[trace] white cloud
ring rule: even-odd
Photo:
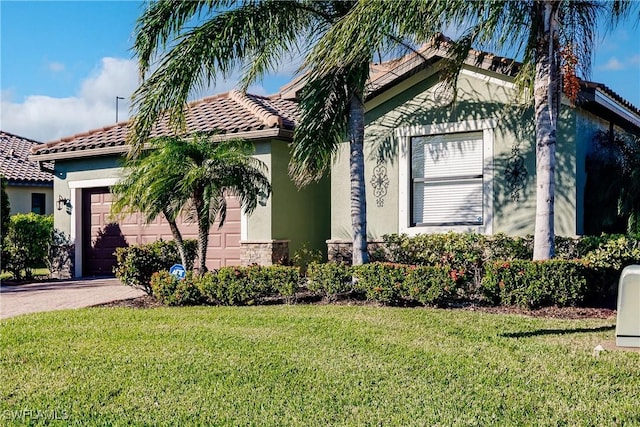
[[[601,70],[616,71],[623,70],[625,67],[623,63],[619,61],[616,57],[611,57],[607,63],[599,67]]]
[[[94,73],[82,82],[80,91],[75,96],[60,98],[38,95],[27,96],[23,102],[15,102],[3,93],[1,106],[2,130],[44,142],[115,123],[115,96],[122,96],[126,99],[119,102],[119,116],[121,120],[128,118],[129,110],[129,98],[138,84],[136,63],[132,60],[107,57],[103,59]]]
[[[39,141],[46,142],[105,126],[115,124],[116,96],[126,98],[118,102],[118,111],[119,121],[128,120],[130,113],[130,97],[139,85],[137,63],[133,60],[105,57],[91,75],[85,78],[81,83],[77,95],[61,98],[39,95],[29,95],[21,102],[14,101],[10,90],[3,90],[1,99],[0,120],[0,129],[12,133]],[[231,90],[236,87],[239,79],[239,73],[235,73],[229,79],[219,82],[215,87],[211,86],[194,94],[190,99],[195,99]],[[260,95],[266,95],[267,91],[261,84],[249,87],[249,92]]]
[[[47,68],[51,71],[56,73],[61,72],[65,70],[65,64],[58,62],[53,61],[55,62],[50,62],[47,64]]]

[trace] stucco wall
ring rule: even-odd
[[[247,219],[247,236],[242,240],[257,241],[265,241],[272,240],[272,211],[273,195],[259,204],[255,210]],[[264,163],[267,169],[267,174],[272,182],[273,169],[272,164],[272,141],[266,141],[264,142],[259,142],[255,144],[255,157]]]
[[[308,248],[318,249],[326,253],[326,241],[329,237],[329,183],[328,178],[299,190],[288,177],[288,166],[289,156],[287,143],[279,140],[256,142],[254,156],[265,164],[272,186],[272,196],[259,203],[255,211],[246,218],[246,235],[243,240],[254,241],[289,240],[289,252],[291,257],[305,242]],[[56,172],[54,182],[55,193],[72,200],[69,183],[88,180],[105,180],[122,178],[122,170],[118,156],[117,157],[85,158],[78,160],[56,162]],[[54,212],[54,219],[56,227],[71,235],[71,213],[73,209],[80,209],[80,206],[69,206],[69,209]]]
[[[399,232],[399,188],[409,184],[399,182],[399,159],[408,159],[407,153],[401,153],[403,145],[397,129],[458,127],[458,131],[491,122],[492,161],[485,163],[485,180],[490,175],[492,192],[485,192],[485,222],[491,221],[486,230],[516,235],[533,234],[535,211],[535,155],[534,150],[535,134],[532,108],[517,104],[516,90],[513,84],[493,73],[468,67],[459,78],[456,102],[451,106],[451,92],[439,82],[437,75],[421,72],[402,83],[402,90],[392,89],[367,103],[365,141],[368,235],[370,240],[379,239],[382,234]],[[563,235],[574,235],[579,224],[576,208],[576,125],[575,110],[564,107],[559,121],[557,155],[558,159],[556,197],[556,233]],[[349,200],[349,161],[348,144],[344,143],[332,171],[331,187],[332,199],[331,239],[350,239],[351,234]],[[523,159],[527,175],[517,193],[517,201],[512,198],[514,190],[506,173],[517,160],[517,154]],[[374,196],[375,187],[372,183],[375,167],[381,154],[388,181],[386,196],[380,199]],[[429,227],[429,232],[446,232],[453,227]]]
[[[329,181],[328,177],[299,189],[290,178],[288,174],[289,154],[289,147],[284,142],[276,141],[272,144],[272,163],[271,176],[273,189],[272,200],[272,227],[273,239],[284,239],[289,240],[289,256],[292,257],[304,244],[307,248],[319,250],[326,256],[326,241],[330,236],[330,204]]]
[[[31,198],[33,193],[38,193],[45,194],[45,214],[49,214],[53,213],[54,207],[54,203],[53,199],[54,195],[54,191],[51,187],[37,186],[22,186],[8,185],[6,191],[10,205],[10,214],[13,215],[19,213],[31,213]]]
[[[77,160],[63,161],[58,160],[55,165],[54,188],[54,192],[56,196],[61,195],[68,199],[72,199],[71,190],[68,183],[79,181],[118,178],[122,177],[119,157],[99,157],[97,158],[82,158]],[[66,209],[58,210],[54,210],[54,226],[67,234],[71,234],[71,214],[73,209],[82,209],[78,200],[78,206],[74,206],[70,202]]]

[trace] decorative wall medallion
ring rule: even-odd
[[[384,160],[380,157],[379,157],[376,165],[373,170],[373,176],[371,180],[371,184],[373,188],[377,206],[382,208],[384,205],[384,198],[387,194],[388,187],[390,182],[388,178],[386,166],[384,164]]]
[[[512,154],[508,161],[505,172],[507,183],[510,189],[512,201],[517,203],[520,199],[520,191],[524,189],[527,181],[528,173],[526,168],[524,159],[520,153],[520,148],[515,144],[512,149]]]

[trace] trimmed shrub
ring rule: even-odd
[[[509,236],[503,233],[498,233],[491,236],[487,236],[486,241],[486,249],[483,257],[485,262],[501,260],[506,260],[523,259],[530,260],[533,256],[533,236],[528,236],[524,237],[518,236]]]
[[[368,264],[352,267],[356,281],[355,289],[364,293],[367,299],[390,305],[397,304],[400,300],[402,295],[406,294],[404,290],[404,284],[405,278],[409,269],[407,265],[392,263],[380,263],[377,262]]]
[[[255,266],[247,267],[247,275],[253,287],[262,291],[263,296],[273,296],[278,295],[283,297],[289,303],[298,290],[300,281],[300,268],[296,267],[277,265],[263,267],[261,266]]]
[[[314,293],[320,294],[332,301],[336,299],[339,294],[349,293],[353,291],[353,287],[352,268],[344,263],[318,263],[314,262],[308,265],[307,276],[307,288]]]
[[[26,279],[32,279],[32,269],[46,267],[46,262],[53,237],[53,215],[46,216],[30,213],[28,214],[17,214],[10,217],[10,223],[8,232],[3,245],[3,268],[11,272],[16,280],[20,280],[24,271]]]
[[[154,272],[150,278],[151,295],[164,304],[169,305],[173,305],[173,296],[179,281],[176,277],[163,270],[163,271]]]
[[[584,259],[590,269],[588,278],[589,290],[587,300],[591,305],[606,306],[616,306],[617,287],[621,271],[624,267],[634,264],[640,264],[640,240],[638,236],[604,235],[597,238],[599,245],[588,253]]]
[[[582,261],[560,260],[556,259],[545,261],[531,261],[521,260],[492,262],[487,265],[485,277],[483,281],[483,287],[486,298],[496,304],[515,305],[530,309],[553,305],[564,306],[573,306],[578,305],[584,301],[587,294],[587,283],[588,269]]]
[[[463,277],[459,272],[444,267],[434,266],[410,266],[403,287],[405,291],[405,298],[427,305],[442,305],[446,302],[459,297],[457,292],[459,288],[459,283]]]
[[[458,284],[464,289],[464,293],[471,297],[477,292],[480,287],[484,273],[484,265],[487,261],[497,259],[515,259],[522,256],[532,257],[532,244],[528,239],[519,237],[510,237],[503,234],[489,236],[473,233],[451,233],[442,234],[423,234],[410,237],[406,235],[387,235],[383,236],[390,262],[415,265],[443,267],[465,273]]]
[[[297,250],[295,252],[291,260],[292,265],[298,267],[301,275],[306,275],[307,270],[309,265],[313,263],[318,263],[322,262],[323,258],[323,254],[320,250],[308,248],[306,243],[302,243],[304,244]]]
[[[172,306],[187,305],[195,305],[202,302],[202,295],[196,283],[198,279],[193,276],[192,272],[188,272],[186,276],[182,281],[178,279],[167,271],[160,271],[152,274],[150,281],[150,286],[154,297],[164,304]]]
[[[153,273],[167,270],[174,264],[179,264],[181,260],[174,242],[160,240],[149,244],[137,245],[116,249],[116,258],[117,262],[114,268],[114,272],[116,276],[123,284],[144,290],[149,295],[153,294],[150,282]],[[186,240],[184,243],[188,256],[195,257],[197,241],[193,240]]]
[[[626,266],[640,263],[640,240],[630,236],[613,236],[587,254],[585,259],[591,266],[606,269],[612,269],[620,271]]]
[[[216,305],[250,305],[259,304],[265,297],[281,295],[286,299],[293,297],[297,291],[300,278],[298,267],[276,266],[264,267],[260,266],[240,267],[223,267],[215,271],[207,272],[195,282],[206,302]]]
[[[207,302],[216,305],[253,305],[262,294],[261,290],[253,287],[253,282],[248,280],[246,269],[239,267],[223,267],[215,271],[210,271],[201,276],[198,282],[198,286]]]

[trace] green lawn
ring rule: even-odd
[[[592,352],[597,343],[614,340],[614,320],[567,321],[449,310],[304,305],[236,308],[167,308],[151,309],[97,308],[22,316],[0,322],[2,367],[0,386],[0,425],[31,423],[94,425],[359,425],[640,425],[640,353],[605,352],[594,358]]]

